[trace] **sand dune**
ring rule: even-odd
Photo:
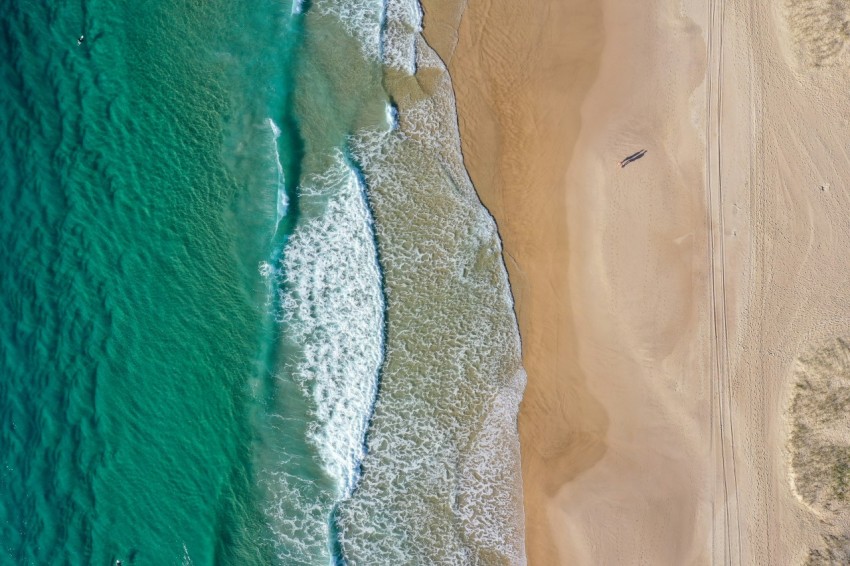
[[[798,497],[817,513],[837,513],[850,510],[850,411],[846,411],[850,404],[850,346],[844,341],[839,339],[815,352],[798,359],[795,384],[790,406],[791,432],[790,442],[791,476]]]
[[[847,56],[847,48],[850,41],[850,0],[787,0],[784,7],[796,53],[802,63],[811,66],[825,66],[838,63]]]

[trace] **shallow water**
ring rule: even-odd
[[[478,201],[462,166],[450,85],[440,63],[418,37],[420,15],[415,2],[179,3],[150,1],[52,6],[2,3],[2,160],[0,208],[1,303],[0,310],[0,435],[0,563],[108,563],[119,558],[130,564],[522,563],[521,505],[515,415],[523,384],[518,337],[495,225]],[[417,67],[425,82],[410,77]]]

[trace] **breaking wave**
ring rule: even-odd
[[[371,219],[364,199],[363,188],[354,169],[339,154],[325,175],[310,179],[303,185],[299,201],[305,220],[294,233],[286,248],[283,262],[284,286],[282,292],[281,321],[287,330],[286,340],[301,351],[292,369],[305,394],[312,399],[314,422],[309,431],[309,438],[319,452],[325,471],[339,482],[339,496],[347,496],[355,485],[357,468],[364,454],[363,441],[376,394],[378,372],[382,359],[384,306]]]

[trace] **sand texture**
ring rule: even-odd
[[[850,408],[848,344],[850,337],[850,99],[850,8],[845,0],[781,0],[773,4],[734,0],[533,0],[521,3],[475,0],[459,3],[425,1],[425,36],[449,65],[457,100],[465,162],[480,196],[499,224],[520,325],[528,385],[519,417],[529,564],[839,564],[850,555]],[[621,169],[617,161],[643,148],[646,155]]]

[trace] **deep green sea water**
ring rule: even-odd
[[[171,0],[45,2],[0,0],[0,488],[0,564],[285,564],[518,563],[523,559],[515,417],[522,385],[518,338],[494,224],[478,202],[462,166],[450,87],[445,70],[418,36],[419,14],[416,2]],[[420,67],[441,79],[424,90],[414,73]]]
[[[262,371],[257,364],[265,313],[255,275],[257,259],[266,252],[257,244],[266,219],[254,209],[264,190],[262,179],[228,149],[237,144],[256,144],[241,126],[265,105],[280,104],[285,94],[277,62],[284,47],[275,3],[203,2],[2,3],[0,143],[0,263],[2,267],[0,315],[0,403],[2,407],[0,530],[3,564],[106,564],[117,557],[141,564],[212,563],[269,563],[269,545],[263,542],[264,517],[255,501],[251,415],[261,403],[246,385]],[[262,155],[252,164],[262,172]]]

